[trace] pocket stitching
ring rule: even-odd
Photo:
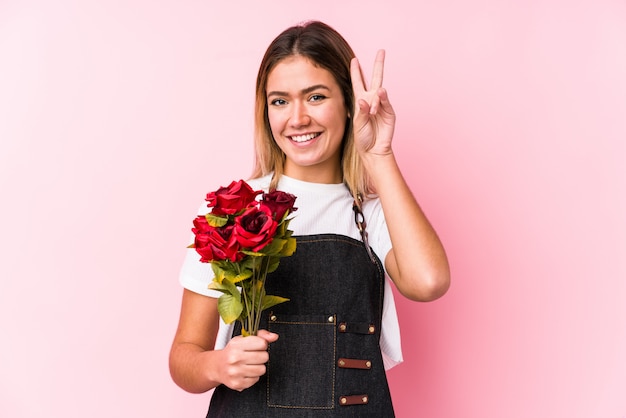
[[[333,345],[331,371],[332,369],[331,392],[330,406],[310,406],[284,405],[271,403],[270,398],[270,371],[268,367],[267,381],[266,402],[268,407],[288,409],[302,409],[325,410],[331,410],[335,408],[336,369],[337,341],[337,329],[336,325],[337,319],[337,314],[332,314],[333,320],[332,322],[324,321],[283,321],[275,320],[268,323],[268,330],[271,331],[271,324],[304,325],[309,325],[332,326],[332,335]]]

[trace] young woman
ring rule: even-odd
[[[335,30],[320,22],[310,22],[286,29],[270,45],[262,61],[256,84],[256,165],[250,184],[256,189],[288,191],[296,196],[298,211],[289,226],[297,237],[296,254],[282,259],[278,270],[267,277],[267,292],[291,299],[263,315],[263,328],[257,336],[242,337],[219,321],[217,298],[221,294],[206,289],[212,278],[211,266],[200,262],[195,251],[190,249],[180,275],[184,290],[180,320],[170,354],[170,371],[175,382],[188,392],[201,393],[216,387],[207,417],[323,417],[327,416],[394,417],[385,371],[402,360],[397,319],[389,277],[403,296],[416,301],[431,301],[443,295],[449,287],[449,268],[443,246],[413,196],[400,171],[392,149],[395,115],[383,85],[384,50],[377,53],[369,88],[364,82],[358,61],[349,45]]]

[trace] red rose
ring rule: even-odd
[[[292,194],[276,190],[268,193],[264,193],[261,203],[261,206],[267,207],[275,220],[280,222],[286,212],[292,212],[298,209],[293,207],[297,197]]]
[[[239,251],[241,247],[236,239],[236,237],[233,233],[235,226],[231,224],[223,227],[217,228],[218,234],[226,241],[226,245],[221,249],[224,251],[226,258],[233,262],[237,262],[241,260],[245,255]]]
[[[200,262],[220,261],[228,259],[234,262],[240,261],[244,255],[239,252],[239,244],[232,233],[234,229],[233,225],[217,228],[208,224],[205,216],[199,216],[193,221],[194,227],[192,230],[195,235],[194,246],[197,252],[201,257]]]
[[[256,196],[263,191],[254,191],[243,179],[236,182],[234,181],[227,187],[221,187],[215,192],[208,193],[206,198],[208,208],[213,206],[212,213],[216,215],[233,215],[249,207],[255,200]]]
[[[279,224],[273,220],[268,208],[264,207],[252,207],[235,219],[235,226],[234,235],[241,246],[256,252],[260,250],[272,241],[273,236]]]

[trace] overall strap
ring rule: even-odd
[[[362,238],[363,243],[372,263],[376,263],[376,260],[369,245],[368,238],[368,233],[366,230],[366,222],[362,210],[362,195],[359,193],[357,193],[354,199],[353,209],[355,216],[355,222]]]

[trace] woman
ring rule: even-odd
[[[443,246],[411,193],[399,169],[391,145],[396,117],[382,84],[385,51],[378,51],[369,88],[365,86],[359,65],[350,46],[335,30],[320,22],[310,22],[287,29],[271,43],[261,63],[256,86],[256,166],[250,183],[254,189],[278,189],[297,195],[298,212],[289,226],[297,237],[297,253],[281,260],[280,268],[267,278],[267,292],[291,299],[265,315],[258,336],[230,338],[234,330],[220,325],[216,297],[207,287],[211,280],[211,269],[191,249],[180,274],[184,290],[180,320],[170,355],[170,371],[175,382],[188,392],[201,393],[216,387],[207,416],[270,417],[346,416],[377,417],[395,416],[384,371],[402,360],[396,314],[387,274],[402,295],[416,301],[431,301],[445,294],[449,285],[449,268]]]

